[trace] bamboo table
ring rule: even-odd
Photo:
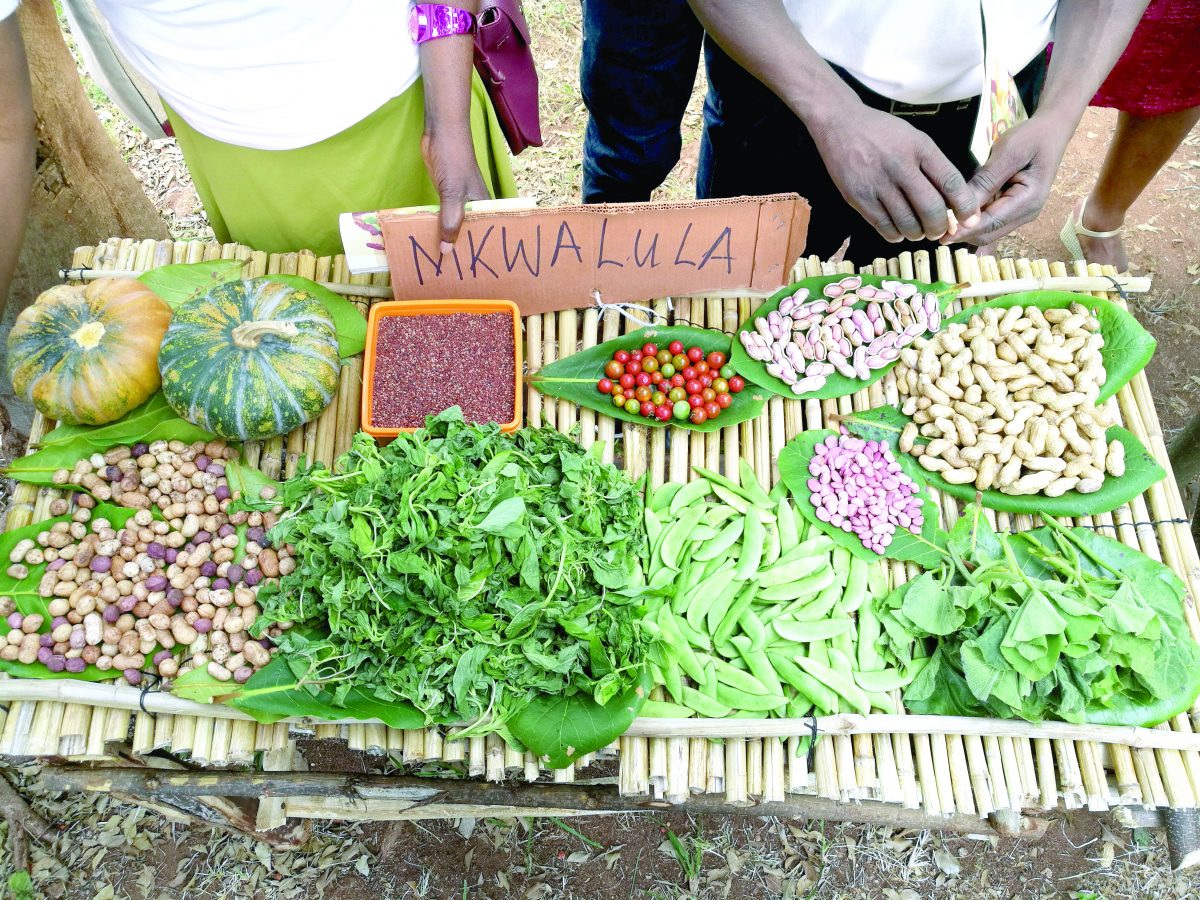
[[[1153,730],[904,715],[898,696],[892,715],[826,717],[815,724],[824,735],[811,755],[796,752],[812,720],[639,720],[619,741],[565,770],[545,772],[536,758],[508,747],[496,736],[453,741],[453,729],[398,731],[380,723],[291,721],[262,726],[227,706],[201,706],[161,693],[65,681],[34,683],[0,679],[0,756],[45,759],[51,787],[111,791],[175,815],[185,814],[252,831],[280,843],[298,839],[286,821],[319,818],[402,819],[460,815],[577,814],[680,804],[689,809],[885,822],[912,827],[1036,834],[1036,811],[1058,809],[1123,810],[1127,821],[1190,825],[1200,797],[1200,738],[1196,708]],[[693,464],[726,471],[744,457],[766,484],[778,480],[776,456],[787,441],[806,428],[821,428],[834,415],[897,400],[891,375],[849,398],[803,402],[771,397],[761,417],[710,434],[632,426],[529,390],[526,422],[576,433],[584,446],[603,440],[606,457],[654,485],[689,479]],[[105,272],[137,273],[161,264],[227,257],[249,259],[247,274],[292,273],[330,284],[362,306],[390,294],[386,275],[349,276],[343,257],[319,258],[308,252],[268,255],[238,245],[117,239],[77,250],[65,275],[90,278]],[[1200,625],[1192,599],[1200,588],[1200,563],[1175,480],[1169,476],[1113,513],[1077,519],[1169,565],[1190,588],[1186,617],[1198,640]],[[971,283],[966,294],[983,296],[1040,286],[1097,286],[1098,266],[976,257],[943,249],[933,258],[923,252],[875,262],[861,271],[901,277]],[[289,435],[246,446],[246,458],[275,479],[292,475],[301,457],[330,462],[346,450],[358,426],[362,365],[358,357],[343,369],[338,397],[320,418]],[[589,309],[527,317],[525,355],[531,369],[646,324],[646,311],[606,312]],[[440,764],[460,778],[354,777],[308,773],[295,741],[306,737],[344,740],[350,749],[388,757],[404,768]],[[666,298],[649,304],[656,316],[733,331],[759,301],[751,297]],[[1144,372],[1108,401],[1113,411],[1168,471],[1170,464]],[[8,520],[9,528],[46,518],[57,491],[19,485]],[[851,263],[833,265],[802,259],[796,277],[856,271]],[[1002,531],[1033,527],[1030,516],[988,513]],[[887,566],[893,584],[914,575],[913,566],[892,562]],[[944,527],[959,515],[954,499],[938,497]],[[1176,828],[1174,846],[1180,859],[1194,847]],[[52,424],[37,416],[30,439],[35,442]]]

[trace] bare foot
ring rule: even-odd
[[[1077,234],[1086,261],[1105,265],[1113,265],[1119,273],[1128,272],[1129,264],[1121,235],[1101,238],[1090,237],[1085,234]],[[1116,230],[1123,226],[1123,220],[1107,215],[1092,202],[1088,202],[1085,208],[1081,225],[1089,230],[1100,232]],[[1076,205],[1073,215],[1073,220],[1077,221],[1082,200]]]

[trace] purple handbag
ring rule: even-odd
[[[507,141],[514,155],[521,153],[527,146],[542,146],[538,100],[538,79],[529,43],[529,27],[517,0],[483,0],[477,19],[477,29],[475,37],[475,67],[487,90]]]

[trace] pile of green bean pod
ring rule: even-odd
[[[648,494],[645,515],[650,548],[647,572],[651,592],[646,627],[660,637],[651,653],[651,672],[670,700],[650,699],[640,714],[652,717],[796,717],[844,712],[899,711],[890,693],[908,684],[918,667],[903,672],[876,649],[881,627],[869,600],[887,593],[886,573],[880,564],[855,558],[801,518],[781,484],[768,494],[743,462],[739,482],[697,467],[699,478],[684,485],[670,483]]]

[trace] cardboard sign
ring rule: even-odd
[[[497,212],[468,212],[453,252],[442,257],[436,212],[380,213],[379,220],[395,295],[398,299],[497,298],[515,301],[525,315],[594,305],[596,291],[606,303],[732,290],[773,291],[787,282],[791,268],[803,250],[809,216],[809,204],[795,193],[770,196],[676,203],[591,205]]]

